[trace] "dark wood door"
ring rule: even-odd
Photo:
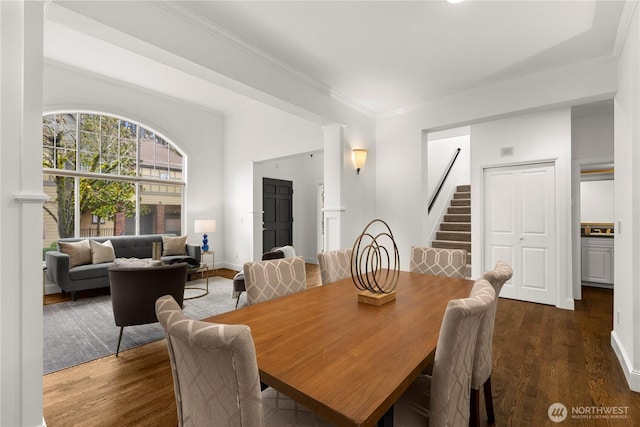
[[[292,224],[293,220],[292,213],[292,181],[287,181],[268,178],[263,178],[263,252],[266,252],[275,247],[281,247],[287,245],[292,245]]]

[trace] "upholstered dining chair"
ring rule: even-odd
[[[485,406],[489,422],[493,424],[495,420],[491,387],[491,375],[493,363],[492,354],[492,345],[498,299],[501,289],[506,282],[512,277],[513,271],[511,267],[506,262],[498,261],[493,270],[484,273],[483,278],[491,284],[495,292],[496,296],[494,303],[480,325],[478,333],[478,339],[475,352],[471,386],[471,426],[476,426],[480,425],[480,410],[479,406],[480,394],[480,387],[484,389]]]
[[[155,305],[157,316],[165,332],[174,384],[179,427],[210,427],[245,426],[250,427],[296,425],[315,427],[324,427],[330,424],[316,416],[306,408],[271,388],[261,391],[261,387],[254,344],[249,326],[243,325],[225,325],[193,320],[184,316],[179,305],[170,295],[159,297]]]
[[[254,304],[281,297],[307,289],[306,278],[305,262],[303,257],[286,258],[272,260],[251,262],[245,263],[243,266],[248,305]]]
[[[244,272],[241,271],[234,276],[233,283],[233,293],[236,298],[236,303],[235,308],[237,309],[239,302],[241,294],[246,291],[246,288],[244,276]],[[262,258],[263,261],[267,260],[280,259],[286,257],[285,251],[280,248],[272,248],[270,251],[263,253]],[[293,247],[289,247],[289,252],[295,256],[295,250]]]
[[[158,322],[155,311],[155,303],[158,297],[170,294],[182,305],[187,274],[188,263],[180,263],[156,266],[151,265],[145,266],[133,263],[112,266],[108,270],[111,296],[114,318],[116,326],[120,326],[120,330],[116,352],[117,358],[123,334],[124,327]]]
[[[476,281],[469,298],[451,300],[448,304],[442,322],[434,359],[432,375],[421,374],[409,387],[394,405],[394,426],[402,427],[423,426],[428,425],[442,427],[458,427],[468,425],[470,412],[470,398],[469,394],[475,349],[480,321],[487,313],[495,299],[495,290],[484,278]]]
[[[411,248],[410,261],[410,271],[412,272],[457,278],[464,278],[467,274],[467,251],[458,249],[446,249],[414,246]]]
[[[352,248],[322,252],[317,254],[322,286],[351,276],[351,262]]]

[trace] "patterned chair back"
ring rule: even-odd
[[[244,325],[224,325],[192,320],[185,317],[176,301],[170,296],[162,296],[156,302],[156,314],[165,332],[174,383],[179,427],[213,426],[264,426],[260,381],[254,344],[249,327]]]
[[[492,345],[498,299],[499,294],[503,285],[513,276],[512,268],[506,263],[499,261],[496,265],[494,270],[483,273],[483,279],[489,282],[493,288],[496,295],[495,301],[480,325],[478,340],[475,353],[472,380],[472,388],[477,390],[485,383],[490,376],[492,371]]]
[[[351,276],[351,262],[352,248],[339,250],[321,252],[317,254],[321,278],[322,285],[335,282]]]
[[[306,279],[305,262],[303,257],[295,257],[272,260],[252,262],[244,263],[243,268],[248,305],[250,305],[296,293],[307,289]]]
[[[467,251],[458,249],[445,249],[415,246],[411,248],[410,265],[410,271],[423,274],[427,274],[457,278],[464,278],[467,274]]]
[[[449,302],[444,315],[434,358],[429,417],[429,424],[435,426],[465,426],[469,424],[470,406],[470,388],[474,354],[480,324],[495,300],[495,293],[491,285],[485,280],[481,279],[475,283],[469,298],[453,300]]]

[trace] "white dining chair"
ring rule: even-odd
[[[352,248],[338,250],[328,251],[318,253],[317,257],[320,271],[322,285],[335,282],[348,277],[351,277],[351,264]]]
[[[459,249],[447,249],[413,246],[410,255],[410,271],[423,274],[427,274],[457,278],[464,278],[467,273],[467,251]]]
[[[470,387],[474,356],[480,322],[489,310],[495,299],[495,290],[484,278],[475,283],[469,298],[451,300],[448,304],[442,321],[431,375],[421,373],[394,405],[394,426],[399,427],[425,426],[452,427],[468,426],[470,414]]]
[[[165,332],[174,384],[179,427],[226,427],[230,426],[251,427],[279,427],[284,426],[329,427],[331,424],[312,413],[309,409],[271,388],[261,391],[261,387],[255,349],[250,329],[247,325],[225,325],[193,320],[185,317],[176,301],[170,295],[158,298],[155,306],[158,319]]]
[[[498,297],[503,286],[513,276],[513,270],[506,262],[498,261],[493,270],[485,272],[482,277],[491,284],[495,292],[496,296],[494,303],[480,325],[478,333],[478,340],[475,353],[471,387],[471,425],[476,426],[480,425],[480,410],[479,406],[480,394],[480,388],[483,388],[487,416],[490,423],[495,423],[495,415],[493,407],[493,400],[491,386],[491,374],[493,365],[492,348],[496,313],[498,301]]]
[[[305,262],[303,257],[294,257],[273,260],[250,262],[244,264],[243,269],[248,305],[250,305],[285,296],[297,292],[303,291],[307,289],[306,278]]]

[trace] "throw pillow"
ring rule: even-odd
[[[111,241],[107,240],[106,242],[102,243],[92,240],[90,240],[91,255],[92,259],[92,263],[95,264],[111,262],[115,260],[115,254],[113,246]]]
[[[76,242],[58,242],[59,247],[61,252],[66,253],[70,258],[69,265],[69,269],[79,265],[90,264],[91,262],[91,250],[89,240],[83,240]]]
[[[162,236],[163,248],[163,256],[180,255],[186,255],[186,243],[187,235],[178,237],[168,236]]]

